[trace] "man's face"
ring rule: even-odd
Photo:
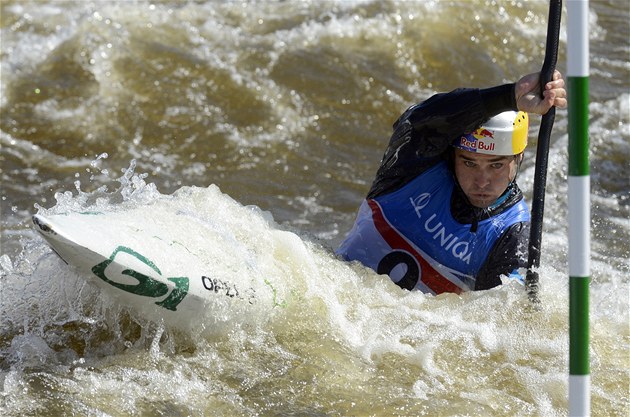
[[[503,193],[516,174],[518,157],[510,156],[501,156],[481,154],[467,151],[455,148],[454,159],[455,174],[462,189],[472,205],[479,208],[486,208],[493,204]]]

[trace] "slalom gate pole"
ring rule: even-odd
[[[528,255],[528,267],[525,283],[529,299],[535,304],[539,304],[538,292],[539,280],[538,272],[533,269],[539,267],[540,259],[546,182],[550,138],[555,116],[555,107],[552,107],[542,118],[538,138],[531,215],[531,224]],[[562,7],[562,0],[550,0],[545,56],[540,75],[541,97],[545,84],[552,80],[556,64],[559,45],[559,37]]]
[[[568,55],[567,73],[569,102],[568,106],[569,136],[568,195],[569,283],[569,416],[590,416],[589,319],[590,246],[590,192],[588,119],[589,91],[589,57],[588,0],[570,0],[567,5],[568,29],[567,33]]]

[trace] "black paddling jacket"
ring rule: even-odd
[[[422,103],[413,106],[403,113],[393,126],[393,133],[367,197],[371,199],[395,191],[441,161],[448,160],[451,154],[450,144],[464,132],[472,132],[494,115],[505,111],[517,110],[514,92],[514,83],[485,89],[457,89],[448,93],[437,94]],[[501,284],[500,275],[510,275],[515,269],[527,267],[527,249],[529,234],[529,222],[520,222],[513,225],[498,239],[476,277],[475,290],[482,290],[491,288]],[[503,212],[523,199],[522,192],[515,183],[506,192],[508,197],[498,206],[487,209],[482,209],[472,206],[459,186],[455,187],[450,203],[451,214],[460,224],[469,224],[474,231],[478,222]]]

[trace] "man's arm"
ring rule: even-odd
[[[512,84],[506,84],[484,89],[458,89],[447,93],[437,94],[420,104],[411,107],[402,115],[394,125],[394,131],[374,181],[367,197],[372,198],[394,191],[442,159],[444,153],[452,141],[463,133],[470,133],[491,117],[504,111],[517,110],[543,115],[553,106],[564,109],[567,105],[565,83],[560,72],[555,71],[552,80],[543,87],[543,97],[540,97],[539,73],[528,74]]]
[[[528,246],[529,232],[530,228],[528,222],[519,222],[510,227],[496,243],[492,250],[489,254],[476,279],[475,290],[484,290],[492,288],[501,284],[501,275],[509,276],[515,270],[521,268],[527,268]]]
[[[506,84],[486,89],[459,89],[446,93],[437,94],[422,103],[413,106],[403,113],[393,126],[394,130],[367,198],[373,198],[394,191],[441,160],[452,141],[464,133],[470,133],[491,117],[503,111],[516,109],[514,84]]]

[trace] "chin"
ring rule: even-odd
[[[486,199],[482,200],[470,200],[471,203],[474,207],[482,209],[486,209],[491,206],[494,200]]]

